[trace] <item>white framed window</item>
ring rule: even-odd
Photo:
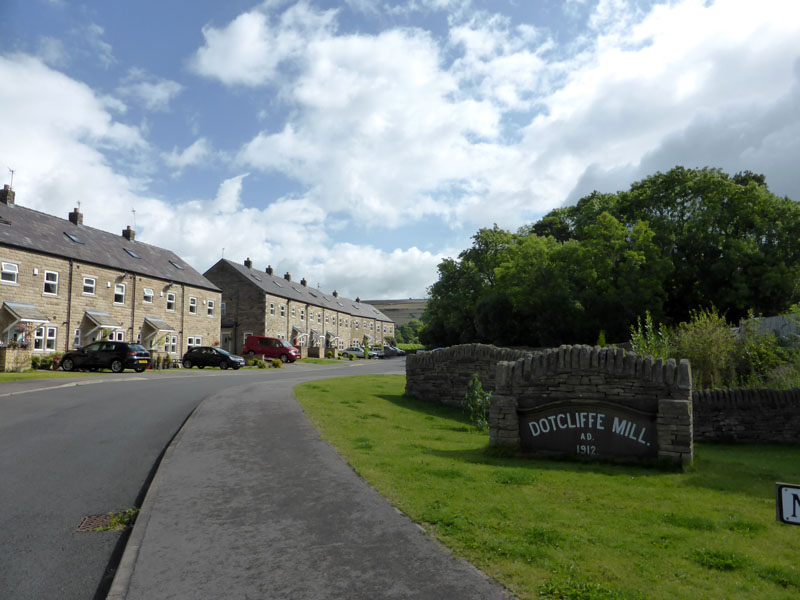
[[[2,262],[0,265],[0,282],[10,284],[18,284],[19,265],[14,263],[6,262]]]
[[[81,331],[78,327],[78,329],[75,329],[74,333],[73,342],[73,347],[78,349],[81,345]]]
[[[296,315],[296,309],[297,308],[293,307],[291,309],[291,316],[294,318]]]
[[[176,294],[173,292],[167,292],[166,311],[174,312],[175,310],[176,298]]]
[[[319,312],[317,314],[317,320],[318,324],[321,324],[322,322],[322,314],[323,313]]]
[[[153,302],[154,296],[154,292],[152,289],[148,288],[144,288],[143,291],[143,302],[146,304],[152,304]]]
[[[225,302],[221,302],[221,315],[224,316],[226,315],[226,304]]]
[[[281,317],[285,317],[286,312],[286,308],[285,305],[280,305],[280,315]]]
[[[213,317],[214,315],[215,303],[213,300],[208,300],[207,303],[207,313],[209,317]]]
[[[125,284],[115,284],[114,291],[114,304],[124,304],[125,300],[125,296],[126,286]]]
[[[313,322],[314,318],[314,314],[313,311],[309,310],[309,321]]]
[[[374,325],[371,321],[370,323],[370,330],[372,331],[374,327]]]
[[[173,336],[167,335],[164,340],[164,352],[175,354],[177,351],[177,336]]]
[[[303,321],[305,320],[305,309],[300,308],[300,320]]]
[[[194,336],[196,337],[188,337],[187,340],[187,346],[189,347],[200,346],[202,345],[202,337],[198,336]]]
[[[41,326],[34,331],[34,345],[33,347],[34,351],[55,351],[56,347],[56,340],[57,328],[55,327]]]
[[[330,317],[331,316],[327,315],[325,317],[325,323],[328,324],[330,323]]]
[[[109,340],[114,341],[124,341],[124,331],[119,329],[111,332],[109,336]]]
[[[83,277],[83,294],[86,295],[92,295],[92,296],[96,294],[96,278],[92,277]]]
[[[354,320],[355,329],[359,329],[359,322],[358,320]]]
[[[189,314],[196,315],[197,313],[197,298],[193,297],[189,297]]]
[[[345,327],[349,327],[350,326],[350,322],[349,319],[345,319]]]
[[[275,314],[275,307],[274,303],[270,303],[269,308],[270,315],[274,316]]]
[[[44,295],[58,295],[58,279],[59,275],[58,272],[49,271],[45,271],[43,291]]]
[[[254,334],[251,332],[245,332],[243,335],[243,343],[246,342],[247,338]]]

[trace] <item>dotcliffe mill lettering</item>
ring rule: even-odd
[[[530,421],[529,426],[532,436],[536,438],[540,435],[567,429],[585,429],[606,430],[604,422],[607,416],[603,413],[587,412],[566,412]],[[612,433],[632,440],[644,445],[649,444],[645,439],[647,428],[625,419],[614,416],[612,424]]]

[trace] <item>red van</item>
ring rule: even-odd
[[[256,355],[260,355],[270,359],[278,358],[283,362],[293,362],[301,357],[301,352],[285,340],[269,337],[251,335],[246,338],[244,348],[242,353],[251,356]]]

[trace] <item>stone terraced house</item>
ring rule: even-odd
[[[307,285],[307,281],[294,282],[288,272],[282,277],[274,275],[272,267],[267,267],[265,271],[254,270],[249,257],[242,265],[223,258],[203,274],[222,290],[222,347],[236,353],[241,353],[247,336],[254,335],[273,337],[287,340],[297,347],[334,348],[339,350],[354,346],[362,346],[365,338],[369,344],[383,344],[387,337],[394,337],[394,322],[371,305],[339,296],[337,292],[326,294]]]
[[[0,344],[7,345],[14,342],[31,347],[34,353],[63,352],[98,339],[138,342],[148,348],[178,360],[190,345],[219,345],[221,318],[221,292],[216,286],[171,251],[137,241],[130,226],[119,235],[83,225],[83,216],[77,208],[64,219],[16,205],[14,191],[7,185],[0,192]]]

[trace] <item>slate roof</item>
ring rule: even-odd
[[[315,288],[304,286],[298,282],[287,280],[283,277],[252,269],[242,264],[225,259],[219,260],[237,272],[245,279],[265,292],[276,296],[344,313],[359,318],[368,318],[389,323],[394,323],[391,319],[371,305],[343,297],[326,294]]]
[[[0,202],[0,244],[38,252],[128,272],[220,292],[218,287],[171,251],[137,241],[129,241],[125,237],[83,225],[75,225],[70,221],[17,205],[10,205]]]

